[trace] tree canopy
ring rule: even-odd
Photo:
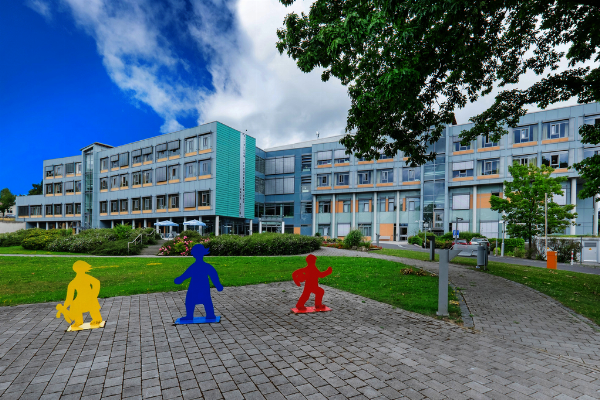
[[[461,134],[464,144],[483,134],[490,134],[495,141],[508,132],[503,126],[515,127],[528,105],[543,107],[575,97],[579,103],[600,101],[600,69],[581,66],[584,61],[600,62],[600,10],[595,1],[506,0],[502,1],[434,0],[315,0],[308,15],[291,13],[285,17],[283,28],[277,29],[279,53],[286,52],[304,73],[323,67],[321,78],[326,82],[333,75],[348,87],[351,104],[347,119],[346,135],[341,141],[348,151],[369,158],[377,158],[381,149],[390,157],[401,150],[415,165],[434,159],[435,153],[428,153],[428,145],[439,139],[445,125],[454,122],[454,112],[498,87],[502,89],[488,109],[470,119],[474,126]],[[544,77],[524,90],[503,88],[516,83],[528,70]],[[600,144],[600,126],[587,126],[581,129],[584,143]],[[567,69],[557,71],[563,55],[569,62]],[[285,6],[293,4],[295,0],[279,0]]]
[[[41,184],[32,184],[32,189],[29,190],[28,195],[42,195],[43,193],[43,180],[39,183]]]
[[[14,206],[16,202],[16,196],[12,194],[8,188],[5,188],[0,191],[0,212],[2,212],[3,218],[5,214],[7,210],[8,210]]]
[[[541,168],[531,164],[527,166],[516,164],[508,167],[510,173],[513,177],[513,181],[505,181],[504,197],[491,196],[490,202],[492,210],[504,213],[503,217],[508,234],[512,237],[518,237],[529,241],[530,246],[533,236],[544,234],[545,213],[544,208],[545,194],[548,193],[547,212],[547,218],[548,234],[557,232],[565,229],[578,214],[570,212],[576,207],[572,204],[560,205],[554,201],[554,196],[564,196],[561,183],[568,180],[566,176],[556,177],[550,176],[554,169],[548,166],[542,165]]]

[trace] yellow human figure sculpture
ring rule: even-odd
[[[97,299],[100,289],[100,281],[86,273],[91,270],[91,266],[87,263],[83,261],[76,261],[73,266],[73,269],[76,273],[76,277],[69,283],[65,302],[56,306],[58,312],[56,316],[58,319],[63,314],[66,321],[72,326],[68,329],[71,331],[87,329],[94,329],[104,325],[100,311],[101,307]],[[83,314],[88,311],[93,321],[88,324],[83,324]]]

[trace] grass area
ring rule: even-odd
[[[44,250],[31,250],[25,249],[21,246],[10,246],[8,247],[0,247],[0,254],[15,254],[38,255],[78,255],[81,253],[61,252],[52,252]]]
[[[488,273],[508,279],[528,286],[555,299],[567,307],[600,325],[600,275],[587,274],[567,271],[555,270],[490,261],[488,265],[488,271],[483,273]],[[429,260],[429,253],[407,250],[383,249],[377,253],[420,260]],[[473,267],[476,266],[476,258],[457,257],[450,262]],[[439,259],[436,253],[436,262]]]
[[[434,317],[437,308],[438,277],[429,276],[403,275],[400,270],[407,267],[401,264],[380,259],[344,257],[318,257],[317,264],[321,271],[332,265],[333,273],[320,281],[324,284],[401,308]],[[145,293],[174,291],[186,289],[188,281],[182,285],[175,285],[173,281],[191,264],[193,258],[85,258],[93,269],[89,274],[101,280],[100,298]],[[8,256],[1,258],[0,305],[13,305],[64,300],[68,283],[75,275],[71,267],[78,258],[56,257],[25,258]],[[306,265],[304,257],[207,257],[204,259],[216,268],[223,286],[236,286],[283,281],[290,281],[292,272]],[[461,318],[458,304],[450,304],[449,310],[453,319]],[[449,300],[456,301],[454,293],[450,289]]]

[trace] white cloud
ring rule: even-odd
[[[51,21],[52,19],[52,15],[49,4],[46,2],[42,0],[27,0],[25,4],[26,4],[26,6],[30,8],[44,17],[47,21]]]

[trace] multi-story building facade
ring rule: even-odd
[[[472,124],[446,126],[442,138],[429,149],[439,154],[434,161],[414,168],[402,154],[368,161],[346,154],[337,136],[265,149],[256,148],[254,139],[217,122],[114,148],[96,143],[83,149],[80,156],[44,161],[44,181],[45,195],[20,197],[18,201],[19,218],[28,222],[28,226],[53,226],[76,221],[91,227],[107,227],[119,221],[139,226],[166,219],[179,223],[191,218],[200,218],[208,224],[207,232],[247,234],[251,232],[270,231],[341,237],[355,226],[370,238],[379,233],[382,240],[403,240],[419,230],[427,229],[440,234],[455,229],[482,233],[489,237],[499,237],[501,216],[490,209],[489,200],[492,194],[502,195],[504,181],[511,179],[507,166],[515,162],[545,164],[555,168],[554,174],[569,178],[563,186],[563,195],[553,199],[560,204],[575,204],[578,215],[573,226],[565,231],[570,234],[598,234],[598,202],[576,197],[582,183],[572,165],[599,150],[600,146],[587,146],[580,143],[579,128],[584,124],[600,123],[600,104],[595,103],[530,113],[521,118],[519,125],[497,143],[485,135],[463,147],[457,135]],[[208,134],[210,145],[202,144]]]

